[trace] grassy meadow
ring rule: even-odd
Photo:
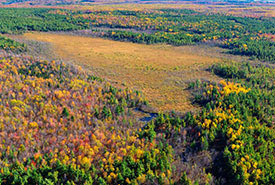
[[[153,107],[158,107],[157,111],[163,111],[172,110],[184,112],[195,108],[190,101],[190,93],[187,89],[189,83],[198,79],[205,80],[212,80],[216,81],[220,79],[205,70],[205,69],[215,62],[220,62],[222,56],[216,50],[216,53],[210,52],[211,48],[195,46],[187,46],[177,47],[166,45],[150,45],[113,41],[100,38],[96,38],[50,33],[39,33],[36,32],[24,34],[23,39],[32,40],[49,43],[52,48],[53,55],[57,58],[74,63],[94,72],[96,75],[120,86],[125,86],[142,91],[145,96]],[[50,57],[48,52],[45,57]]]

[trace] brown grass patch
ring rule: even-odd
[[[47,42],[52,45],[55,55],[66,61],[72,62],[92,71],[96,75],[118,85],[122,85],[142,91],[145,96],[153,107],[156,107],[159,111],[174,110],[184,112],[194,108],[189,99],[190,95],[186,88],[189,82],[198,79],[206,79],[217,80],[217,78],[205,70],[211,63],[221,60],[218,58],[210,56],[206,56],[206,52],[204,48],[188,47],[176,47],[165,45],[146,45],[114,41],[98,38],[91,38],[78,36],[64,35],[49,33],[27,33],[22,37],[25,39]]]

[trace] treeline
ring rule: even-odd
[[[89,28],[89,21],[82,18],[74,18],[71,16],[55,14],[50,13],[51,9],[33,8],[2,8],[0,11],[0,33],[5,34],[18,34],[23,33],[29,31],[41,31],[45,32],[50,31],[67,31],[85,29]],[[26,46],[10,39],[1,36],[0,41],[0,48],[2,49],[14,51],[26,51]]]
[[[50,13],[51,9],[33,8],[5,8],[0,10],[0,33],[22,33],[28,31],[67,31],[74,30],[85,29],[89,28],[89,23],[87,20],[79,18],[74,18],[71,16],[66,15],[54,14]]]
[[[128,41],[136,43],[154,44],[159,43],[165,43],[178,46],[183,45],[185,45],[194,44],[203,40],[203,37],[199,35],[191,35],[187,33],[177,34],[177,35],[164,32],[158,32],[154,34],[143,33],[139,33],[126,31],[109,31],[104,34],[105,37],[120,41]]]
[[[15,52],[21,52],[26,51],[26,45],[24,44],[22,44],[6,37],[0,36],[0,48],[5,50],[9,50]]]
[[[252,56],[261,60],[266,61],[270,61],[273,63],[275,63],[275,42],[270,41],[264,38],[253,38],[244,37],[244,38],[227,41],[224,44],[224,46],[230,49],[233,54],[243,55]]]

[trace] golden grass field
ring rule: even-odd
[[[50,43],[54,52],[53,54],[64,61],[71,62],[92,71],[95,75],[105,79],[119,86],[124,85],[131,88],[142,91],[149,103],[159,111],[174,110],[184,112],[195,108],[190,101],[190,92],[186,89],[188,83],[197,79],[220,80],[205,70],[212,63],[221,61],[221,58],[214,57],[216,48],[211,51],[195,46],[190,46],[176,47],[165,45],[148,45],[114,41],[98,38],[94,38],[61,34],[45,33],[27,33],[22,36],[25,39],[46,42]]]

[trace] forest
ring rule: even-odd
[[[126,184],[167,184],[175,185],[208,184],[242,184],[246,185],[259,184],[275,184],[275,133],[274,129],[275,117],[275,42],[265,35],[275,35],[275,18],[262,17],[256,18],[211,13],[207,14],[189,9],[102,10],[94,11],[80,9],[50,8],[0,8],[0,46],[1,50],[0,57],[0,184]],[[191,101],[200,109],[180,113],[175,111],[159,112],[145,112],[151,107],[142,92],[126,87],[119,87],[93,74],[79,66],[61,61],[50,61],[27,55],[28,45],[12,39],[9,35],[19,35],[30,31],[71,33],[83,30],[91,30],[90,36],[120,41],[144,44],[169,44],[174,46],[193,45],[213,45],[227,50],[229,54],[250,57],[239,61],[226,60],[209,65],[206,71],[222,80],[218,82],[203,80],[190,81],[187,90],[192,94]],[[141,113],[150,113],[154,115],[153,119],[145,122],[138,119]]]
[[[275,34],[275,18],[254,18],[227,16],[220,14],[206,14],[197,12],[193,10],[163,9],[159,9],[147,11],[114,10],[108,11],[95,11],[97,12],[55,9],[57,10],[39,8],[35,9],[25,8],[8,8],[0,10],[0,30],[2,34],[9,33],[22,33],[28,31],[63,31],[82,30],[89,29],[93,30],[95,35],[121,41],[128,41],[138,43],[154,44],[159,43],[164,43],[178,46],[203,43],[213,42],[222,47],[229,48],[231,53],[239,55],[246,55],[258,59],[262,61],[275,62],[275,45],[273,41],[263,35],[268,34]]]
[[[142,183],[175,184],[196,184],[219,183],[225,182],[233,184],[271,184],[275,183],[274,142],[275,137],[273,128],[275,107],[274,94],[274,81],[275,69],[262,64],[254,65],[247,63],[233,63],[215,64],[209,69],[215,74],[227,79],[216,84],[197,81],[190,84],[190,88],[194,93],[194,102],[204,107],[199,113],[188,113],[183,117],[179,117],[172,112],[168,114],[160,113],[156,119],[150,122],[144,127],[133,118],[133,110],[147,104],[140,92],[118,89],[96,77],[86,74],[81,69],[54,62],[36,61],[30,58],[21,58],[6,56],[1,59],[1,97],[1,113],[0,117],[1,137],[1,162],[0,181],[5,184],[59,184],[63,183],[72,184],[138,184]],[[187,177],[186,172],[180,173],[178,168],[173,167],[173,161],[177,161],[177,156],[172,150],[178,147],[184,149],[183,157],[195,156],[202,152],[217,153],[221,155],[212,165],[205,167],[205,171],[200,171],[197,176]]]

